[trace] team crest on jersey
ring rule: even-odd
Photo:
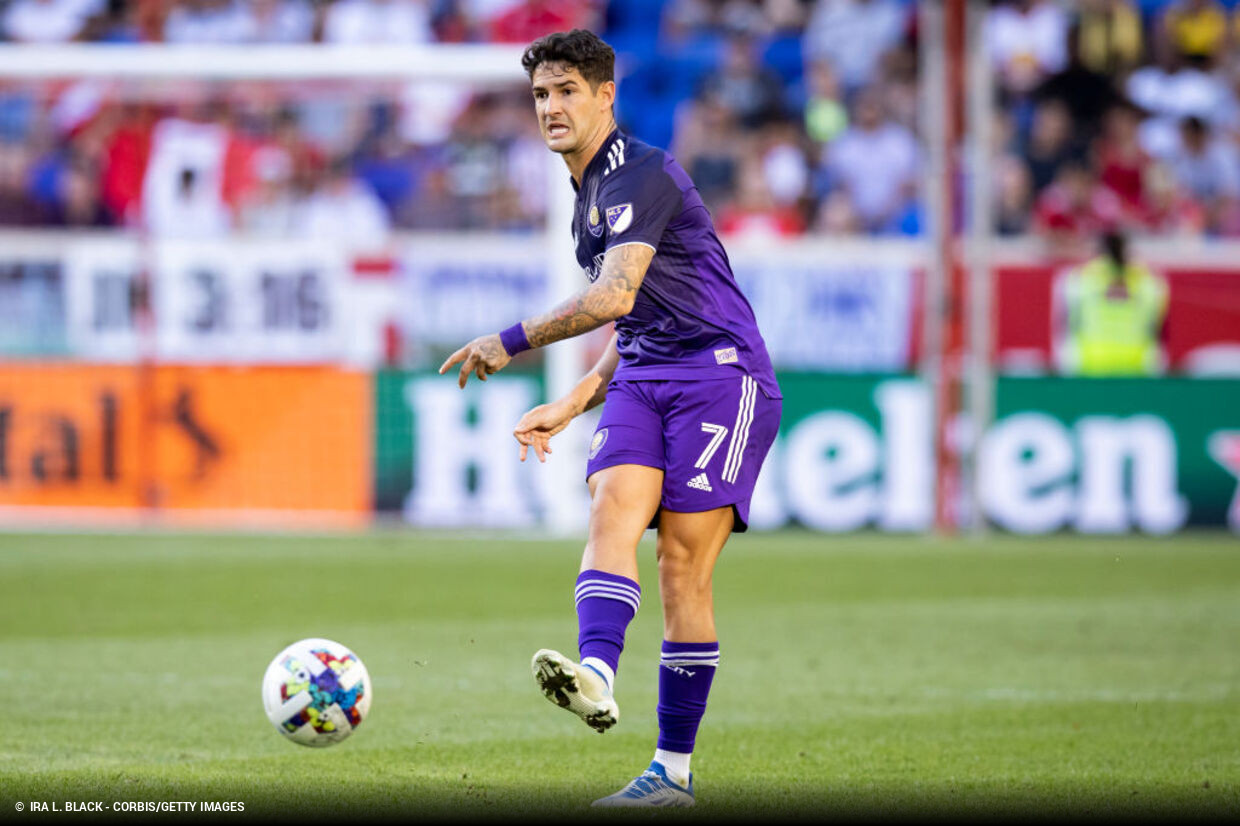
[[[615,235],[624,232],[631,225],[633,217],[633,211],[632,202],[606,208],[606,218],[608,226]]]
[[[608,428],[603,428],[595,432],[592,440],[589,452],[589,459],[593,460],[605,444],[607,440],[608,432]]]
[[[589,212],[588,223],[588,230],[592,236],[597,237],[601,235],[603,230],[600,217],[600,213],[597,205],[592,205]]]

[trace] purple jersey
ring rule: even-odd
[[[631,311],[615,321],[620,359],[615,375],[616,380],[703,380],[723,377],[741,370],[751,375],[767,398],[781,398],[771,362],[751,308],[737,284],[709,214],[690,178],[678,163],[665,152],[615,130],[585,169],[577,190],[573,230],[577,258],[592,283],[598,278],[606,250],[629,243],[642,243],[656,250]]]

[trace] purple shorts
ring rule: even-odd
[[[675,512],[698,512],[733,505],[736,518],[733,531],[744,532],[747,528],[750,502],[761,465],[777,434],[782,406],[781,400],[767,398],[751,377],[738,371],[734,377],[690,381],[654,380],[613,380],[609,385],[601,418],[590,446],[586,477],[615,464],[636,464],[665,470],[660,508]],[[650,527],[657,527],[658,512]]]

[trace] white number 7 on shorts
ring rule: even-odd
[[[701,430],[712,434],[712,438],[693,466],[697,469],[704,469],[718,449],[730,430],[726,426],[704,422],[701,425]]]

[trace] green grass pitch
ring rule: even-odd
[[[651,540],[641,544],[645,604],[632,626],[618,678],[621,724],[600,736],[538,694],[527,667],[533,650],[546,646],[576,653],[572,593],[581,543],[394,531],[361,536],[135,535],[0,534],[0,682],[5,700],[0,753],[0,819],[30,823],[32,801],[243,801],[245,814],[315,820],[334,817],[585,817],[587,803],[618,788],[647,763],[653,750],[660,620]],[[675,817],[716,820],[727,816],[884,817],[1240,816],[1240,541],[1221,534],[1191,534],[1171,539],[964,539],[786,534],[736,536],[722,556],[714,582],[723,656],[694,760],[699,805]],[[310,635],[333,638],[355,649],[373,674],[374,701],[369,718],[349,741],[313,751],[284,741],[262,713],[258,684],[268,662],[285,644]]]

